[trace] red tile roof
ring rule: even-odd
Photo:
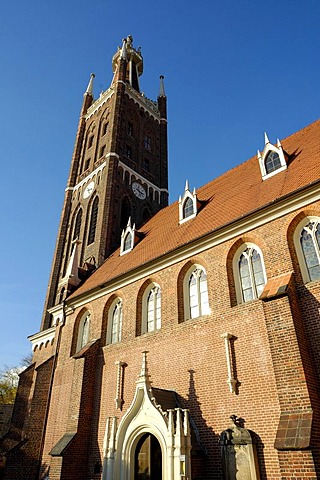
[[[240,218],[316,181],[320,178],[320,120],[317,121],[285,139],[281,143],[284,150],[289,156],[288,168],[263,181],[258,160],[256,156],[225,173],[197,190],[197,198],[204,204],[195,218],[179,225],[179,214],[178,201],[160,211],[145,224],[139,231],[144,235],[132,251],[120,257],[118,249],[68,298],[73,298],[109,281],[184,245],[204,235]]]

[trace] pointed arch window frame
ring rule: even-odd
[[[92,199],[92,203],[91,203],[89,212],[90,212],[89,224],[87,240],[87,246],[91,245],[94,243],[96,235],[97,225],[98,221],[99,205],[99,198],[100,197],[96,196]]]
[[[208,315],[211,313],[209,299],[209,295],[206,269],[201,264],[193,264],[186,273],[184,277],[183,284],[184,306],[184,320],[193,320],[200,317]],[[193,315],[197,308],[199,314]],[[203,272],[205,276],[204,280],[201,279]],[[191,282],[194,277],[195,282],[191,285]]]
[[[235,283],[237,302],[237,304],[242,304],[259,299],[267,282],[267,277],[264,259],[263,254],[261,250],[256,244],[250,242],[246,242],[238,249],[233,258],[233,274]],[[248,300],[245,300],[243,285],[240,270],[240,258],[248,251],[251,253],[245,255],[248,257],[248,269],[249,273],[248,278],[250,283],[249,288],[252,288],[253,298]],[[252,251],[256,251],[259,255],[261,263],[263,279],[264,279],[263,287],[260,293],[258,290],[258,286],[261,284],[256,285],[255,277],[251,261],[249,260],[253,257],[250,256]]]
[[[78,327],[77,336],[76,353],[78,352],[89,342],[90,338],[91,315],[91,311],[87,311],[82,314]]]
[[[122,333],[123,311],[123,302],[121,298],[117,296],[112,303],[108,311],[108,319],[106,341],[107,345],[111,345],[120,343],[122,338]]]
[[[182,224],[196,217],[196,216],[198,212],[198,204],[196,190],[194,189],[192,193],[189,189],[188,182],[187,180],[184,193],[182,197],[180,195],[179,200],[179,224]],[[186,215],[186,211],[185,207],[187,202],[191,203],[189,202],[192,202],[192,213]]]
[[[264,148],[262,152],[258,151],[257,155],[259,163],[261,173],[262,177],[262,180],[266,180],[271,177],[287,169],[287,161],[281,143],[279,139],[277,140],[277,144],[276,146],[270,143],[267,135],[265,133],[265,144]],[[272,152],[276,153],[279,157],[280,162],[280,166],[273,170],[268,173],[267,171],[266,164],[268,157]]]
[[[312,268],[316,266],[320,266],[320,246],[317,241],[316,234],[316,228],[319,224],[320,227],[320,217],[314,216],[308,216],[301,220],[295,229],[293,238],[294,242],[295,250],[297,255],[303,282],[307,283],[320,280],[320,278],[312,278],[308,264],[305,254],[303,250],[302,241],[302,234],[304,230],[309,231],[311,238],[312,244],[314,248],[314,255],[317,261],[317,265],[313,265]],[[310,224],[314,224],[313,229],[310,228]]]
[[[142,301],[142,317],[141,334],[155,332],[161,329],[162,301],[162,291],[160,286],[158,283],[152,282],[145,290],[143,294]],[[149,296],[153,295],[152,301]],[[150,308],[151,304],[151,300],[152,302],[152,308]],[[149,328],[151,324],[153,328]]]
[[[135,223],[132,228],[131,225],[131,217],[129,217],[128,223],[126,228],[122,231],[121,237],[120,252],[120,256],[121,256],[128,253],[133,250],[134,246],[135,236]]]

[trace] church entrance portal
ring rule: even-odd
[[[142,436],[139,441],[136,448],[135,455],[135,475],[134,480],[162,480],[162,454],[160,445],[158,441],[154,435],[147,433]]]

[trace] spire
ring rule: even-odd
[[[265,138],[265,144],[271,143],[270,142],[268,138],[266,131],[264,134]]]
[[[166,95],[165,96],[164,80],[164,76],[162,75],[160,75],[160,86],[159,97],[165,97]]]
[[[127,39],[125,38],[124,37],[123,41],[120,57],[120,59],[127,60],[127,48],[126,50]]]
[[[95,74],[93,73],[91,73],[89,82],[86,90],[85,93],[86,94],[93,96],[93,79],[95,78]]]

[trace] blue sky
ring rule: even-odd
[[[108,87],[112,78],[111,59],[122,38],[129,34],[133,35],[135,47],[141,45],[144,59],[144,73],[141,79],[141,88],[149,98],[156,99],[159,86],[159,75],[163,73],[168,98],[170,202],[175,201],[183,190],[187,177],[191,188],[198,187],[255,154],[257,149],[263,149],[263,133],[267,130],[270,141],[285,137],[318,119],[320,107],[320,41],[319,37],[320,5],[319,0],[288,0],[263,2],[258,0],[150,1],[120,2],[101,0],[12,0],[0,4],[1,115],[0,120],[2,164],[1,238],[0,315],[0,367],[17,365],[31,350],[26,337],[39,329],[64,192],[71,158],[82,97],[92,71],[95,75],[95,97]]]

